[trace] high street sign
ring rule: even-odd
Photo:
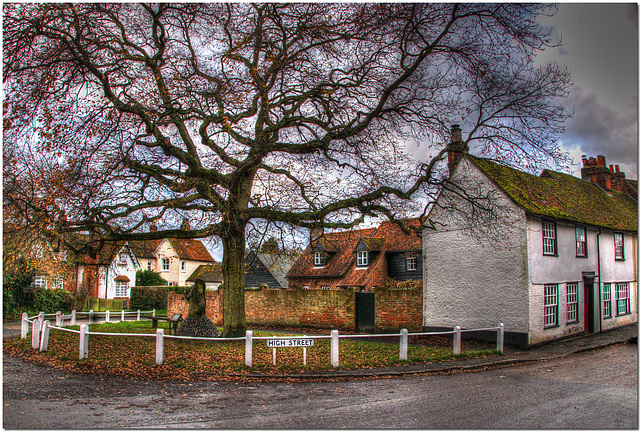
[[[314,339],[298,338],[292,338],[290,339],[271,339],[267,340],[267,347],[271,347],[275,348],[280,347],[309,347],[314,346]]]

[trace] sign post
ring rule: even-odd
[[[303,362],[306,366],[306,348],[314,346],[314,339],[310,338],[302,337],[297,338],[291,338],[271,339],[267,340],[267,347],[273,347],[273,364],[276,365],[276,348],[281,347],[303,347]]]

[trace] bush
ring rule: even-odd
[[[74,309],[75,301],[74,295],[70,292],[60,289],[37,289],[32,307],[34,312],[54,313],[58,311],[65,313],[69,313]]]
[[[168,291],[183,295],[184,293],[188,287],[186,286],[168,286],[167,289]]]
[[[135,310],[167,309],[167,288],[162,286],[136,286],[131,288],[131,295],[128,309]]]
[[[387,278],[382,285],[376,288],[377,291],[388,290],[421,290],[423,286],[422,280],[411,280],[399,281],[391,278]]]
[[[138,270],[136,273],[136,286],[166,286],[167,282],[161,275],[153,271],[149,270]]]

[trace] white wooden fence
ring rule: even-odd
[[[453,355],[461,355],[461,341],[463,332],[497,331],[496,350],[503,354],[504,348],[504,326],[502,322],[496,327],[473,329],[463,329],[456,325],[452,331],[413,333],[408,333],[407,329],[402,329],[399,334],[354,334],[339,335],[338,330],[332,330],[330,335],[273,337],[253,337],[253,331],[246,331],[246,337],[226,338],[214,338],[165,335],[163,328],[158,328],[155,334],[108,333],[102,332],[89,332],[88,324],[81,324],[79,331],[62,327],[63,317],[58,318],[59,311],[56,315],[56,325],[51,325],[50,321],[45,319],[46,315],[42,313],[30,318],[23,312],[21,338],[26,339],[30,325],[32,329],[32,347],[41,351],[47,351],[49,334],[51,329],[70,332],[79,334],[79,359],[89,358],[89,336],[118,336],[156,338],[156,365],[162,365],[164,358],[164,339],[169,338],[187,340],[218,341],[245,340],[245,363],[246,367],[252,367],[253,347],[253,340],[277,340],[297,338],[314,339],[330,339],[330,352],[331,363],[334,368],[339,367],[339,338],[368,338],[399,337],[399,354],[400,360],[407,360],[408,354],[408,336],[448,335],[453,333]],[[125,314],[136,314],[136,320],[140,320],[141,314],[149,313],[154,316],[155,310],[143,312],[136,312],[120,313],[121,321],[125,321]],[[104,321],[108,322],[110,317],[108,310]],[[75,310],[71,322],[75,326]],[[276,354],[274,349],[274,365],[276,360]],[[94,316],[88,312],[90,319]]]

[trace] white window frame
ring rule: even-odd
[[[186,263],[187,262],[183,261],[181,263],[181,272],[186,272]]]
[[[630,284],[627,282],[623,283],[616,283],[616,307],[618,316],[631,314],[630,301]]]
[[[121,281],[116,281],[115,284],[115,297],[128,297],[129,282]]]
[[[586,227],[582,226],[576,226],[576,257],[588,257],[587,243],[586,232]]]
[[[408,252],[406,255],[406,270],[409,271],[417,271],[417,258],[418,254],[414,252]]]
[[[315,251],[314,254],[314,267],[324,267],[326,263],[325,257],[323,252],[319,251]]]
[[[625,259],[624,254],[624,237],[623,233],[618,232],[614,232],[614,244],[615,260],[623,260]]]
[[[566,287],[567,303],[567,323],[575,323],[579,321],[578,305],[579,303],[579,291],[578,287],[579,285],[578,281],[573,283],[567,283]]]
[[[309,285],[303,285],[303,290],[309,290]]]
[[[166,272],[168,272],[170,268],[170,260],[167,258],[161,258],[161,271]]]
[[[557,256],[557,242],[556,227],[556,223],[542,220],[542,225],[543,251],[543,255],[552,256]]]
[[[150,271],[152,270],[152,262],[150,259],[147,263],[147,270]]]
[[[121,266],[126,266],[127,262],[127,254],[123,252],[120,252],[118,256],[118,265]]]
[[[331,290],[330,286],[321,286],[321,290]]]
[[[36,289],[43,288],[47,288],[47,279],[46,275],[35,275],[34,278],[33,282],[34,286]]]
[[[359,267],[367,267],[369,264],[369,251],[367,250],[360,250],[356,251],[356,266]]]
[[[558,308],[559,300],[558,302],[559,291],[558,284],[549,284],[544,286],[544,328],[558,327]]]
[[[612,306],[611,287],[611,283],[603,283],[603,318],[613,318],[612,311]]]

